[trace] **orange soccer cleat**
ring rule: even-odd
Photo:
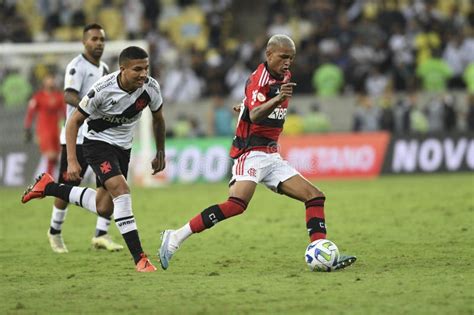
[[[44,198],[45,197],[44,192],[46,187],[49,183],[54,182],[54,180],[50,174],[46,173],[42,173],[41,175],[36,178],[35,183],[34,183],[27,188],[24,193],[21,200],[22,203],[26,203],[32,199],[40,198]]]
[[[145,253],[141,253],[141,258],[136,265],[136,270],[139,272],[155,272],[157,269],[150,261],[147,257]]]

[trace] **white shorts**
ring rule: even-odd
[[[232,177],[229,184],[232,184],[236,181],[252,181],[256,183],[262,183],[271,190],[278,192],[278,185],[288,179],[296,175],[300,175],[300,173],[290,165],[287,161],[283,160],[279,153],[267,153],[259,151],[250,151],[241,155],[239,158],[235,159],[232,169]]]

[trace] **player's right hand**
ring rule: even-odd
[[[82,178],[80,175],[82,169],[78,161],[76,160],[68,161],[67,173],[68,179],[68,180],[73,181],[82,180]]]
[[[297,84],[293,82],[290,82],[283,84],[280,86],[280,90],[278,96],[281,102],[282,101],[283,101],[291,97],[292,97],[293,91],[293,89]]]
[[[152,161],[151,164],[153,170],[152,175],[154,175],[161,171],[165,168],[166,164],[166,160],[163,151],[159,152],[158,152],[155,157]]]

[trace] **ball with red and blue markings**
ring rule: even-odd
[[[309,267],[311,271],[329,272],[333,270],[336,266],[339,258],[339,251],[336,245],[332,241],[325,239],[321,239],[313,242],[307,246],[305,254],[305,260]]]

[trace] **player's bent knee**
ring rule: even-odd
[[[69,203],[59,198],[55,198],[54,202],[54,206],[58,209],[66,209]]]
[[[113,177],[108,180],[104,183],[107,190],[112,196],[114,198],[115,198],[122,195],[129,194],[130,194],[130,190],[126,181],[121,179],[122,178]]]
[[[97,207],[97,214],[103,217],[111,217],[113,213],[114,207],[114,205],[110,195],[105,189],[101,188],[100,187],[97,191],[97,197],[96,201]]]
[[[317,198],[325,198],[325,194],[321,191],[316,188],[309,190],[305,192],[305,201],[308,201]]]

